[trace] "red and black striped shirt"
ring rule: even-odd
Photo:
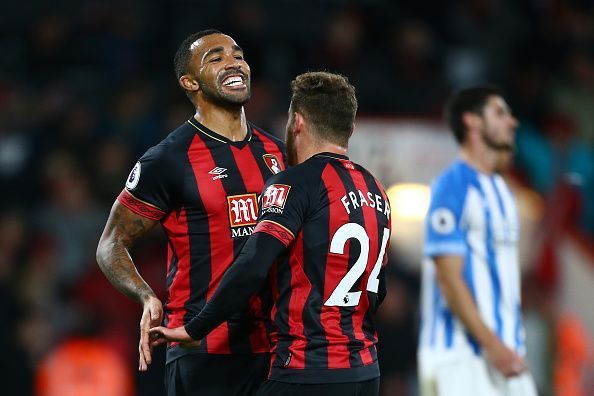
[[[328,153],[320,153],[301,164],[270,178],[261,197],[261,213],[258,224],[240,257],[224,278],[214,296],[201,313],[185,327],[190,335],[204,334],[232,311],[231,307],[254,291],[260,281],[269,275],[275,301],[271,314],[273,323],[270,378],[278,381],[300,383],[321,383],[362,381],[379,376],[376,347],[377,334],[371,317],[385,294],[384,270],[390,234],[390,207],[385,191],[370,173],[344,156]],[[277,243],[273,254],[268,254],[267,246]],[[239,294],[229,297],[230,290],[237,290]],[[249,284],[254,284],[253,290],[249,290]]]
[[[166,284],[168,293],[165,305],[165,324],[171,328],[183,325],[199,312],[212,295],[225,272],[237,256],[256,224],[258,213],[258,197],[267,179],[285,168],[284,143],[250,124],[244,141],[233,142],[202,125],[192,118],[143,155],[132,171],[118,200],[136,214],[161,222],[168,239],[168,251]],[[250,301],[248,312],[236,315],[220,325],[205,338],[196,352],[223,354],[269,352],[266,324],[268,319],[261,296],[255,296]],[[167,361],[188,352],[188,349],[168,348]]]

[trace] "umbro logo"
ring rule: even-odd
[[[216,167],[209,171],[209,174],[213,175],[213,176],[212,180],[223,179],[221,178],[226,178],[228,175],[224,173],[228,170],[225,168],[220,167]]]

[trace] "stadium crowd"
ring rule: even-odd
[[[0,293],[3,324],[0,372],[12,395],[28,395],[47,378],[47,357],[70,340],[90,339],[108,346],[129,370],[129,377],[121,379],[128,394],[161,395],[163,360],[158,354],[148,374],[136,374],[139,308],[112,289],[96,267],[94,251],[110,208],[138,156],[193,113],[174,78],[172,59],[179,40],[191,32],[212,27],[231,34],[242,46],[252,69],[252,98],[246,109],[251,121],[282,136],[291,78],[305,70],[324,69],[345,74],[358,90],[360,115],[440,119],[443,101],[452,89],[487,80],[503,86],[520,125],[517,135],[518,148],[515,175],[555,205],[569,205],[566,223],[594,239],[594,78],[594,5],[588,1],[503,1],[481,0],[398,2],[374,0],[305,2],[286,0],[253,2],[244,0],[147,2],[133,1],[108,2],[87,0],[41,2],[0,6],[0,208]],[[384,394],[414,393],[419,275],[401,270],[393,258],[388,295],[379,326]],[[135,258],[144,277],[163,294],[163,236],[157,231],[135,248]],[[540,384],[544,395],[553,393],[553,378],[545,376]],[[554,347],[545,355],[549,370],[555,363]],[[538,294],[541,281],[537,276],[528,291]],[[527,305],[538,311],[533,295],[528,296]],[[567,203],[567,190],[574,199]]]

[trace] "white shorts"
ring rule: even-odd
[[[530,373],[525,372],[517,376],[506,378],[501,374],[481,356],[472,355],[447,359],[432,359],[430,355],[420,353],[419,358],[419,372],[420,392],[421,396],[537,396],[536,386]]]

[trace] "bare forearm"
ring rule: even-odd
[[[465,327],[481,346],[485,347],[498,339],[491,330],[490,330],[482,319],[469,289],[464,280],[462,275],[463,261],[462,257],[456,256],[441,256],[435,258],[436,262],[437,278],[441,289],[448,303],[450,310],[458,317]]]
[[[128,251],[135,241],[155,226],[156,222],[137,215],[116,201],[113,206],[108,220],[98,245],[96,257],[99,266],[107,278],[115,288],[138,303],[143,304],[151,297],[155,297],[155,293],[139,274]]]
[[[480,345],[485,346],[493,342],[495,336],[484,322],[479,313],[472,296],[466,284],[460,279],[448,279],[450,280],[440,282],[441,288],[451,310],[459,319]]]
[[[155,297],[155,293],[139,274],[126,248],[123,244],[116,242],[107,242],[102,244],[98,247],[97,254],[97,261],[102,271],[106,277],[115,288],[122,293],[142,305],[149,297]]]

